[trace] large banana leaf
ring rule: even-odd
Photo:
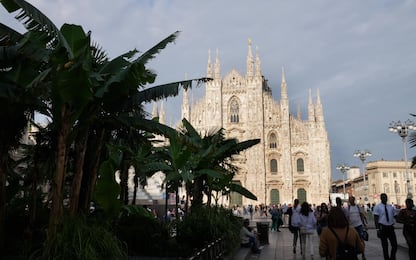
[[[252,193],[248,190],[239,184],[233,183],[234,182],[230,183],[230,191],[236,192],[246,197],[247,198],[254,200],[257,200],[257,197]]]
[[[11,13],[16,11],[20,11],[16,18],[17,19],[22,22],[26,29],[30,31],[39,31],[43,32],[45,36],[48,36],[49,40],[48,47],[54,48],[59,44],[65,48],[67,52],[70,59],[73,59],[74,56],[70,47],[65,39],[59,30],[51,20],[36,8],[32,5],[26,1],[22,0],[1,0],[1,4],[5,7],[8,12]]]

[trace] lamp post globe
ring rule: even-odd
[[[403,148],[405,165],[405,176],[406,180],[407,198],[411,198],[413,197],[412,192],[412,188],[410,184],[410,180],[408,171],[407,150],[406,143],[406,139],[409,133],[409,130],[416,130],[416,126],[414,122],[408,119],[407,121],[401,122],[400,120],[396,122],[394,121],[391,122],[388,129],[392,132],[398,134],[402,139]]]
[[[337,164],[336,169],[341,171],[343,179],[343,199],[346,199],[346,195],[345,180],[345,174],[349,169],[350,171],[350,167],[344,164],[340,164],[342,165],[338,165]]]
[[[364,195],[364,200],[367,204],[368,200],[368,186],[366,182],[365,163],[366,158],[372,156],[372,153],[368,150],[356,150],[353,155],[353,156],[358,158],[361,160],[362,164],[363,183]]]

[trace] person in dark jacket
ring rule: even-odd
[[[403,234],[405,238],[408,245],[409,251],[409,259],[412,260],[416,260],[416,209],[414,205],[414,203],[412,199],[409,198],[405,200],[406,208],[402,209],[397,216],[396,221],[404,224],[403,229]]]

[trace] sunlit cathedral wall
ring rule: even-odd
[[[234,137],[241,141],[260,138],[262,142],[239,155],[236,163],[241,169],[234,179],[257,196],[258,201],[252,201],[240,196],[232,195],[229,204],[265,204],[291,203],[295,198],[312,203],[328,202],[330,186],[330,146],[324,120],[323,110],[318,89],[315,103],[309,89],[308,115],[307,119],[302,119],[299,111],[297,116],[290,115],[287,87],[284,71],[282,68],[281,91],[281,98],[280,103],[273,99],[271,90],[261,71],[261,65],[258,53],[254,59],[252,52],[251,43],[249,39],[247,61],[247,69],[244,75],[234,69],[222,78],[221,73],[219,56],[217,51],[214,65],[211,61],[211,52],[208,56],[207,77],[214,79],[205,84],[205,96],[197,102],[190,104],[187,91],[184,92],[182,108],[182,118],[186,118],[200,133],[212,129],[225,128],[226,137]]]

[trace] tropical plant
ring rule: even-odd
[[[210,201],[213,191],[220,191],[226,194],[231,191],[235,191],[251,199],[257,200],[256,196],[246,189],[233,183],[232,180],[237,173],[239,168],[234,165],[234,156],[247,149],[259,143],[260,139],[254,139],[241,142],[234,138],[226,139],[222,129],[209,131],[202,137],[191,124],[185,118],[182,122],[184,127],[182,131],[187,141],[191,146],[192,156],[188,163],[191,165],[191,178],[184,180],[189,187],[186,189],[192,191],[192,207],[201,207],[203,202],[203,195],[206,194],[209,206],[211,201]]]

